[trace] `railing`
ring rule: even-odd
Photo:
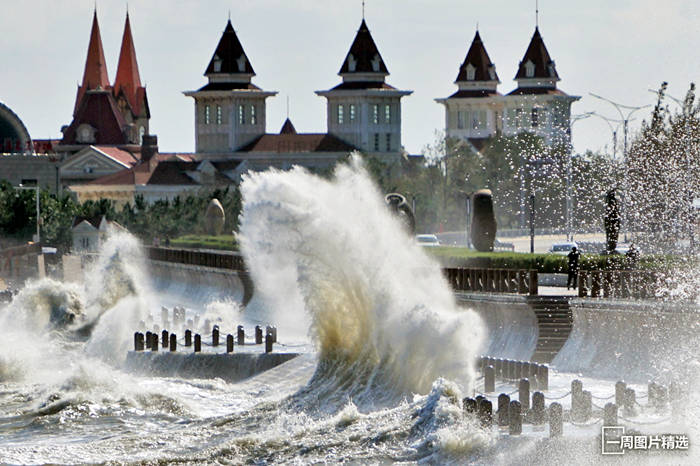
[[[580,271],[578,275],[578,297],[630,298],[646,299],[657,297],[664,280],[660,272],[639,270],[619,271],[608,271],[595,270],[591,271]]]
[[[462,268],[444,268],[443,272],[451,287],[456,291],[474,291],[538,295],[538,278],[536,270],[490,269]]]
[[[185,264],[242,271],[246,270],[242,255],[230,253],[228,254],[224,253],[190,250],[153,247],[145,247],[146,254],[149,259],[157,261],[171,262]]]

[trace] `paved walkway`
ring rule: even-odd
[[[578,289],[566,289],[566,287],[544,286],[538,286],[538,295],[543,296],[578,296]]]

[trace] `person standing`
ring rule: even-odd
[[[574,290],[577,288],[579,265],[580,254],[577,249],[577,247],[572,247],[571,251],[568,255],[568,270],[567,291],[572,285]]]

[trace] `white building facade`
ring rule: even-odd
[[[537,27],[515,77],[517,88],[505,96],[496,91],[500,82],[478,31],[462,64],[456,82],[459,91],[448,97],[435,100],[445,106],[446,136],[468,141],[479,151],[491,138],[500,134],[511,136],[526,132],[532,133],[542,138],[547,146],[570,145],[571,140],[570,127],[571,104],[581,98],[569,95],[557,88],[557,83],[560,79]]]

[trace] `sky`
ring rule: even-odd
[[[267,132],[278,133],[287,115],[287,97],[290,103],[289,116],[299,132],[326,132],[326,101],[313,92],[328,89],[341,82],[338,72],[362,20],[362,0],[130,0],[128,6],[142,82],[146,84],[151,114],[150,131],[158,136],[161,151],[193,152],[194,148],[194,103],[181,92],[198,89],[207,82],[203,74],[224,29],[229,16],[256,74],[252,81],[263,89],[280,93],[267,101]],[[539,29],[560,76],[559,89],[582,98],[571,109],[574,115],[592,112],[620,120],[620,116],[612,105],[589,96],[592,92],[628,106],[652,105],[656,98],[648,89],[657,89],[662,81],[669,81],[668,95],[682,99],[689,85],[700,77],[700,3],[696,0],[539,0]],[[516,88],[513,78],[535,29],[535,0],[366,0],[365,18],[390,73],[387,82],[400,89],[413,90],[413,94],[402,99],[402,135],[404,147],[414,155],[436,139],[436,131],[444,129],[444,107],[433,100],[451,95],[456,89],[454,81],[477,27],[501,80],[498,90],[504,94]],[[0,0],[0,99],[20,116],[34,139],[61,138],[60,127],[70,123],[78,84],[82,80],[93,11],[96,4],[110,80],[114,81],[127,4],[124,0]],[[574,149],[612,152],[612,131],[604,119],[594,116],[577,121],[572,128]],[[631,135],[652,108],[636,111],[630,124]],[[623,144],[619,129],[618,157]]]

